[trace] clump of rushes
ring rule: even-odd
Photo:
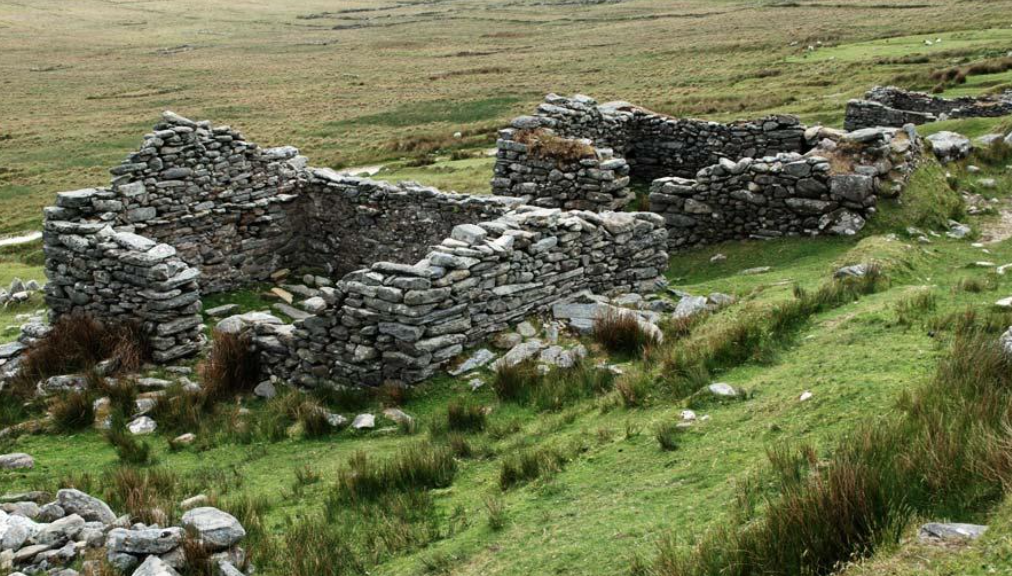
[[[660,331],[644,323],[631,311],[610,309],[594,320],[593,329],[593,338],[605,348],[610,353],[626,355],[639,355],[651,347],[660,343]]]
[[[683,430],[675,423],[666,423],[659,426],[655,432],[655,437],[662,451],[673,451],[678,449],[679,445],[678,439]]]
[[[138,465],[145,465],[151,463],[152,458],[150,445],[135,438],[127,428],[125,419],[120,412],[113,412],[110,427],[106,433],[106,438],[115,449],[118,457],[121,462]]]
[[[598,369],[585,359],[568,368],[554,368],[543,374],[539,372],[537,363],[534,359],[508,366],[503,366],[496,373],[492,382],[493,389],[501,400],[530,405],[542,410],[558,410],[572,402],[610,391],[614,382],[614,376],[610,371]]]
[[[449,403],[447,410],[447,425],[449,430],[460,432],[479,432],[485,429],[487,422],[487,412],[484,406],[467,398],[457,398]]]
[[[390,459],[378,463],[363,452],[356,452],[349,460],[346,466],[339,471],[334,490],[330,496],[331,500],[349,502],[374,500],[390,493],[439,488],[450,485],[456,473],[456,463],[449,448],[422,442],[403,449]]]
[[[251,391],[258,383],[260,372],[258,356],[252,348],[250,336],[246,334],[238,334],[215,331],[211,350],[207,359],[200,367],[203,378],[204,392],[210,399],[217,400]]]
[[[505,491],[518,485],[526,483],[541,477],[550,475],[560,471],[565,464],[566,458],[560,451],[552,447],[547,447],[538,449],[525,449],[506,457],[501,464],[499,479],[500,488]]]
[[[514,136],[514,141],[527,145],[528,153],[538,158],[568,162],[576,162],[585,158],[591,158],[595,156],[595,150],[588,142],[580,139],[571,139],[559,137],[549,130],[540,128],[532,130],[520,130]]]
[[[83,391],[68,391],[50,397],[48,401],[52,427],[59,432],[74,432],[88,427],[94,422],[94,409],[93,404],[87,393]]]
[[[11,390],[18,397],[25,400],[35,395],[35,383],[51,376],[85,371],[108,359],[117,359],[120,369],[127,372],[137,370],[150,356],[150,344],[139,324],[132,322],[117,323],[99,320],[90,315],[82,313],[72,313],[60,317],[44,337],[32,345],[26,353],[18,373],[12,381]]]

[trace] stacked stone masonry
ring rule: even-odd
[[[156,361],[165,362],[197,352],[204,341],[200,297],[204,294],[254,285],[282,269],[309,268],[343,280],[326,294],[327,308],[292,325],[261,325],[256,341],[269,373],[300,383],[375,384],[382,380],[419,381],[459,351],[512,322],[585,289],[606,293],[654,287],[667,263],[665,228],[659,215],[578,213],[528,207],[519,198],[449,194],[412,183],[390,184],[309,167],[294,147],[262,149],[232,130],[166,113],[140,149],[114,170],[111,187],[59,193],[56,205],[45,210],[47,300],[54,318],[77,310],[105,318],[139,320],[153,337]]]
[[[570,145],[586,147],[591,153],[579,159],[562,159],[539,156],[529,149],[530,145],[520,141],[527,131],[511,128],[500,131],[492,187],[493,194],[522,198],[524,202],[537,206],[562,208],[568,210],[582,210],[603,211],[620,209],[632,201],[636,195],[628,188],[630,168],[625,159],[615,157],[611,148],[595,148],[588,139],[570,139]]]
[[[487,223],[458,225],[420,261],[412,265],[382,262],[344,276],[331,296],[325,311],[295,324],[294,332],[286,326],[260,325],[257,340],[273,377],[311,387],[344,381],[374,386],[388,380],[414,382],[424,379],[464,349],[509,326],[585,290],[601,294],[655,290],[667,264],[666,233],[662,217],[648,213],[565,211],[525,206]]]
[[[908,91],[892,86],[877,86],[867,92],[864,99],[856,99],[848,102],[845,119],[845,129],[851,131],[875,126],[900,127],[906,124],[913,124],[917,125],[949,118],[988,117],[996,117],[1012,114],[1012,89],[999,95],[979,97],[963,97],[952,99],[936,97],[920,92]]]
[[[874,129],[849,133],[818,127],[807,128],[791,116],[773,116],[754,121],[725,124],[666,117],[623,102],[599,105],[591,98],[579,95],[569,98],[549,95],[534,115],[515,118],[510,129],[500,132],[493,190],[541,205],[594,208],[601,195],[593,196],[577,187],[562,189],[555,183],[570,175],[544,158],[533,158],[515,135],[530,130],[547,131],[561,138],[583,138],[601,154],[617,167],[626,159],[630,177],[651,179],[649,209],[663,216],[668,228],[669,249],[678,249],[734,239],[779,237],[792,235],[853,234],[874,214],[878,197],[897,195],[907,180],[921,148],[914,130]]]

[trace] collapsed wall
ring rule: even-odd
[[[900,127],[906,124],[913,124],[917,125],[949,118],[988,117],[996,117],[1012,114],[1012,91],[1007,91],[1000,95],[976,97],[962,97],[951,99],[936,97],[922,92],[908,91],[892,86],[876,86],[866,93],[864,99],[855,99],[848,102],[845,118],[845,129],[851,131],[875,126]]]
[[[615,158],[612,149],[595,147],[586,139],[571,139],[558,137],[542,129],[520,130],[511,128],[500,131],[492,187],[493,194],[520,198],[526,203],[543,207],[555,207],[571,210],[603,211],[620,209],[635,199],[635,194],[628,188],[630,167],[624,158]]]
[[[666,233],[662,218],[648,213],[593,212],[523,207],[494,220],[457,226],[421,260],[413,264],[382,262],[348,274],[340,281],[325,310],[288,328],[261,324],[257,341],[272,376],[309,387],[350,382],[374,386],[385,381],[417,382],[429,376],[464,349],[534,313],[541,312],[585,289],[601,294],[655,290],[667,264]]]

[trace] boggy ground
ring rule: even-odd
[[[300,0],[296,2],[165,0],[130,2],[36,0],[0,4],[0,235],[39,229],[42,209],[57,191],[107,184],[107,170],[138,144],[163,109],[241,128],[250,140],[265,145],[296,144],[318,166],[352,166],[404,159],[423,164],[429,152],[492,146],[496,131],[512,116],[529,111],[549,92],[589,94],[601,100],[628,100],[660,112],[725,120],[771,113],[799,113],[806,122],[840,124],[845,103],[877,83],[896,82],[908,87],[931,88],[922,75],[962,60],[1003,55],[1008,51],[1012,8],[1010,0],[934,0],[930,2],[727,0],[611,0],[603,2],[516,0],[364,1]],[[487,192],[490,169],[478,157],[438,170],[415,166],[402,175],[451,189]],[[969,89],[996,90],[995,79],[970,78]]]
[[[737,295],[738,302],[689,326],[668,326],[668,343],[646,356],[609,355],[588,338],[594,361],[617,362],[626,373],[598,394],[583,394],[549,410],[497,398],[492,373],[482,373],[487,385],[472,393],[465,378],[438,377],[404,399],[323,395],[318,401],[349,417],[395,403],[416,420],[411,428],[380,421],[380,430],[358,433],[346,429],[314,437],[304,420],[286,415],[291,394],[265,402],[245,394],[217,404],[217,414],[195,430],[174,429],[163,419],[161,432],[145,438],[154,451],[151,464],[124,464],[99,430],[28,435],[0,444],[0,452],[21,451],[34,455],[38,466],[29,472],[0,472],[0,492],[72,484],[125,504],[127,488],[141,485],[138,508],[153,502],[178,516],[177,502],[200,491],[214,496],[221,507],[236,513],[251,532],[249,544],[261,574],[552,574],[679,573],[656,561],[660,543],[688,553],[691,544],[709,531],[741,521],[743,485],[772,491],[768,472],[790,447],[810,446],[814,461],[826,462],[860,423],[887,424],[904,416],[908,394],[931,381],[939,363],[949,353],[960,314],[972,308],[985,318],[996,300],[1012,294],[1012,277],[975,262],[1012,263],[1009,239],[974,247],[975,237],[957,240],[944,236],[949,217],[972,222],[978,230],[1000,217],[991,206],[971,218],[953,186],[964,191],[981,175],[1006,173],[1009,156],[976,158],[944,170],[931,162],[921,168],[900,202],[885,202],[881,214],[860,237],[732,243],[673,256],[668,274],[673,286],[697,295],[721,292]],[[944,519],[915,514],[872,560],[847,569],[857,574],[953,573],[953,569],[1010,571],[1006,504],[990,519],[994,497],[946,511],[954,521],[992,523],[993,530],[978,545],[921,554],[910,540],[919,521]],[[414,450],[418,476],[403,489],[377,488],[379,494],[349,490],[346,468],[357,452],[376,462],[403,460],[406,450]],[[884,280],[854,292],[820,291],[840,265],[875,261]],[[488,407],[484,422],[453,434],[446,433],[449,404]],[[34,247],[5,253],[0,283],[37,265]],[[677,373],[670,359],[695,346],[708,355],[707,371]],[[740,399],[720,401],[695,391],[716,380],[744,391]],[[213,305],[233,300],[247,310],[263,305],[256,290],[214,299]],[[173,450],[168,441],[182,431],[196,431],[198,443]],[[445,465],[446,450],[454,453],[451,469],[422,475],[430,458]],[[780,309],[803,299],[809,304],[789,320]],[[689,407],[699,418],[684,430],[675,427]],[[720,336],[744,325],[756,328],[736,340]],[[758,518],[777,500],[773,494],[754,508]],[[37,304],[6,312],[3,320],[32,310]],[[1012,320],[1000,312],[993,324],[1004,329]],[[766,266],[768,272],[742,275],[743,270]],[[1007,188],[990,194],[1005,199]],[[984,169],[970,174],[969,163]]]

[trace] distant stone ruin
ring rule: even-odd
[[[845,129],[850,131],[876,126],[900,127],[907,124],[918,125],[950,118],[995,117],[1012,114],[1012,89],[1000,95],[977,97],[963,97],[952,99],[936,97],[920,92],[908,91],[892,86],[876,86],[866,93],[865,98],[861,100],[852,100],[848,102],[845,119]]]
[[[601,104],[586,96],[564,97],[550,94],[534,115],[516,117],[509,128],[500,132],[492,189],[499,195],[515,196],[535,205],[590,209],[628,204],[635,195],[629,187],[638,181],[649,187],[649,210],[664,216],[670,250],[729,240],[824,234],[854,234],[874,213],[878,197],[898,195],[910,173],[921,147],[916,131],[878,128],[851,134],[820,127],[805,128],[795,117],[782,115],[731,124],[672,118],[623,102]],[[553,139],[555,149],[572,150],[581,146],[587,151],[584,158],[559,160],[534,151],[540,139]]]

